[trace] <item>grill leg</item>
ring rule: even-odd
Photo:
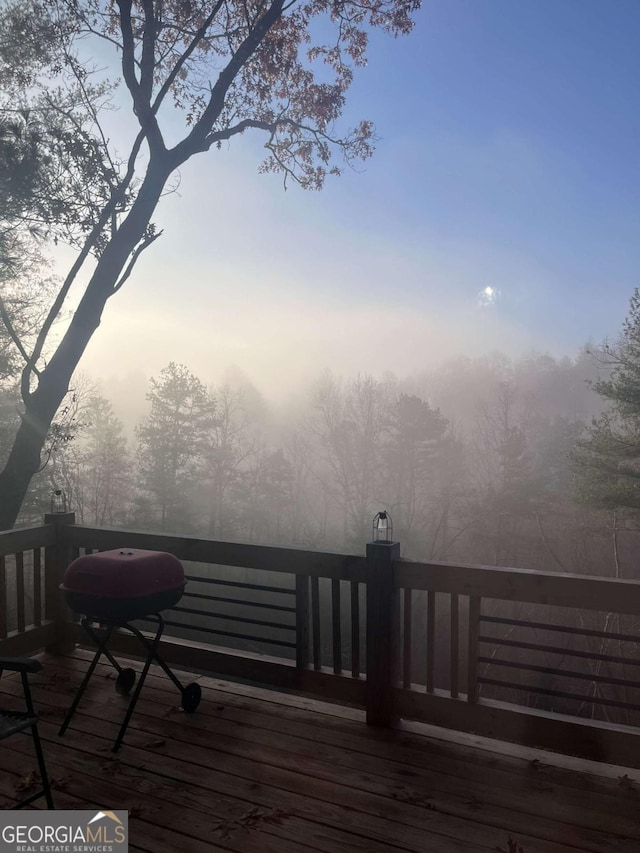
[[[111,655],[106,651],[106,646],[116,626],[111,624],[107,628],[104,640],[100,640],[93,630],[89,626],[88,620],[83,619],[81,624],[87,632],[97,644],[98,647],[91,663],[77,691],[74,699],[66,715],[58,734],[63,736],[68,727],[100,658],[104,653],[108,658]]]
[[[112,750],[113,752],[117,752],[121,745],[136,704],[145,681],[152,662],[157,656],[157,649],[164,627],[164,621],[161,616],[157,613],[158,623],[158,627],[154,638],[150,641],[142,635],[140,631],[129,624],[123,626],[132,632],[141,642],[147,650],[147,656],[143,670],[138,680],[135,690],[131,699],[124,719]]]
[[[181,683],[158,652],[159,641],[160,637],[164,630],[164,620],[161,614],[157,613],[152,616],[158,620],[158,633],[155,640],[151,641],[132,625],[127,625],[127,628],[138,638],[141,643],[147,650],[148,654],[151,654],[156,663],[162,668],[165,673],[171,680],[181,693],[184,689]]]

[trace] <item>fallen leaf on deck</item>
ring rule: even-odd
[[[220,832],[222,840],[228,840],[231,836],[232,831],[239,828],[260,830],[263,825],[281,825],[286,818],[291,817],[291,813],[276,809],[265,810],[257,806],[252,808],[237,818],[230,818],[226,820],[218,822],[213,828],[213,832]]]
[[[543,763],[538,759],[534,759],[528,762],[529,766],[530,767],[538,772],[547,772],[551,769],[549,765]]]
[[[636,780],[632,779],[626,774],[618,777],[618,782],[619,786],[627,790],[636,790]]]
[[[166,745],[166,739],[157,739],[141,744],[141,748],[147,748],[152,749],[161,747]]]
[[[436,807],[432,801],[432,798],[425,794],[407,789],[397,789],[391,793],[392,798],[404,803],[418,806],[432,810],[436,810]]]
[[[495,849],[500,853],[525,853],[524,848],[520,845],[510,837],[508,839],[508,846],[506,850],[498,845]]]
[[[27,792],[41,785],[40,777],[37,771],[31,771],[17,782],[15,788],[16,792]]]

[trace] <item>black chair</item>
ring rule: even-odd
[[[40,672],[43,668],[41,663],[34,659],[0,657],[0,678],[4,670],[12,672],[20,672],[22,680],[26,710],[22,712],[0,708],[0,741],[30,728],[36,753],[42,786],[37,791],[11,808],[18,809],[30,804],[44,795],[49,809],[55,809],[52,798],[50,784],[46,770],[42,748],[37,727],[37,717],[35,713],[27,674]]]

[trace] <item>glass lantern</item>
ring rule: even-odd
[[[384,510],[377,513],[373,520],[372,531],[372,540],[374,543],[389,544],[393,541],[393,525],[391,517],[387,511]]]
[[[52,513],[66,513],[68,508],[66,493],[61,489],[55,489],[52,494],[51,499],[51,506],[50,508]]]

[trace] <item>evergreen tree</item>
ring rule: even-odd
[[[406,553],[424,553],[424,541],[434,513],[438,511],[433,504],[440,490],[442,461],[446,458],[445,447],[448,440],[449,421],[418,396],[401,394],[390,407],[383,443],[382,460],[383,492],[387,497],[385,503],[392,511],[395,527],[395,535],[402,540]]]
[[[203,462],[214,413],[214,404],[203,383],[184,366],[171,362],[161,373],[159,379],[151,379],[151,388],[147,396],[151,406],[150,414],[135,431],[138,439],[139,472],[142,500],[139,505],[145,507],[150,516],[137,520],[162,530],[186,531],[195,527],[193,506],[197,488],[202,478]]]
[[[594,383],[593,388],[611,406],[602,416],[593,419],[585,437],[578,442],[572,460],[576,474],[575,497],[579,502],[605,509],[640,509],[640,291],[636,289],[630,301],[630,308],[619,339],[614,345],[605,344],[597,360],[610,375]]]

